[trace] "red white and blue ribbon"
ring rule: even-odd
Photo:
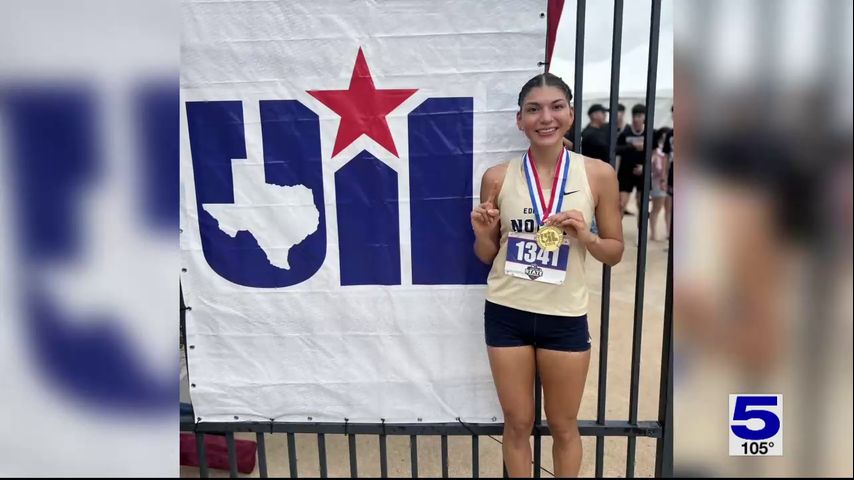
[[[546,204],[540,181],[530,148],[522,160],[522,165],[532,204],[537,225],[542,225],[552,212],[560,212],[564,195],[564,191],[568,178],[570,159],[570,153],[564,148],[556,163],[550,198]],[[557,197],[557,205],[554,204]]]

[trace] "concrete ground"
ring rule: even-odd
[[[637,253],[636,216],[627,216],[622,220],[626,247],[622,262],[612,269],[606,406],[607,420],[628,420]],[[665,241],[648,241],[644,289],[638,420],[657,420],[667,255]],[[588,254],[587,276],[590,293],[589,323],[593,346],[585,393],[579,412],[579,419],[595,420],[596,415],[599,362],[602,266]],[[344,435],[326,435],[328,473],[330,477],[350,477],[347,439]],[[419,477],[441,477],[440,437],[418,437]],[[405,436],[388,436],[388,471],[390,477],[410,477],[409,437]],[[453,477],[470,477],[471,455],[470,437],[450,437],[449,442],[449,474]],[[299,476],[306,477],[320,476],[316,435],[296,435]],[[379,449],[377,436],[357,437],[358,475],[368,477],[379,477]],[[604,476],[609,477],[625,477],[627,438],[613,437],[605,439]],[[285,477],[289,475],[286,435],[266,435],[268,472],[270,476]],[[484,477],[499,477],[502,473],[500,444],[487,437],[480,437],[480,475]],[[639,438],[637,442],[635,477],[653,477],[656,443],[654,439]],[[590,477],[594,475],[595,437],[583,437],[583,457],[580,475]],[[549,472],[553,471],[550,438],[544,436],[542,467]],[[198,468],[181,466],[181,477],[198,477]],[[209,469],[211,477],[227,477],[229,472]],[[238,433],[234,437],[255,440],[255,434]],[[659,236],[665,232],[664,220],[659,218]],[[254,472],[241,476],[258,477],[257,466]],[[634,212],[634,202],[630,202],[629,210]],[[543,478],[553,476],[543,470]]]

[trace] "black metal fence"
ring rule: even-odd
[[[603,477],[605,437],[627,437],[626,477],[634,477],[637,436],[656,438],[655,477],[672,477],[673,464],[672,401],[672,279],[673,241],[672,221],[668,253],[659,397],[658,419],[646,421],[638,421],[638,407],[648,215],[648,208],[641,208],[636,271],[629,409],[628,420],[606,420],[608,350],[610,309],[611,268],[605,264],[602,275],[601,312],[597,414],[595,420],[578,420],[581,436],[596,436],[595,461],[595,477]],[[418,436],[439,436],[441,440],[441,469],[443,478],[448,478],[448,436],[468,436],[471,440],[471,476],[479,477],[479,441],[482,436],[502,435],[503,424],[440,423],[388,424],[384,423],[240,422],[197,422],[192,413],[181,415],[181,432],[195,432],[200,476],[207,479],[209,473],[204,438],[205,433],[225,435],[231,477],[238,476],[234,432],[256,432],[258,468],[262,479],[268,476],[265,434],[282,434],[286,435],[290,478],[298,477],[298,463],[295,434],[316,434],[320,477],[327,477],[326,435],[344,435],[348,437],[350,476],[358,477],[356,436],[376,436],[378,441],[381,478],[388,477],[387,437],[391,436],[409,436],[411,459],[411,477],[418,477]],[[651,0],[646,106],[645,158],[643,171],[644,185],[641,195],[641,206],[649,205],[656,81],[658,59],[661,0]],[[612,51],[612,63],[609,111],[616,113],[618,102],[623,15],[623,0],[614,0]],[[583,97],[583,62],[586,0],[577,0],[574,102],[579,115]],[[538,378],[535,389],[535,424],[532,432],[534,444],[534,478],[541,477],[542,437],[550,435],[548,423],[542,419],[542,391]],[[616,166],[617,125],[615,115],[611,115],[609,127],[609,159],[612,166]],[[575,150],[580,153],[581,139],[580,121],[576,121],[573,133]]]

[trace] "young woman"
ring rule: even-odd
[[[589,365],[590,343],[587,321],[588,296],[585,281],[585,253],[611,266],[620,261],[623,251],[619,189],[616,173],[608,163],[568,152],[561,141],[573,120],[570,89],[560,78],[548,73],[534,77],[523,86],[518,98],[517,126],[531,142],[526,156],[488,169],[482,178],[481,202],[470,214],[476,238],[474,248],[481,261],[491,265],[485,308],[485,334],[491,368],[504,418],[503,451],[508,474],[516,478],[532,475],[530,440],[534,419],[534,383],[537,370],[543,384],[545,412],[554,441],[553,454],[556,476],[578,476],[583,448],[576,421]],[[594,217],[598,226],[598,236],[589,230]]]

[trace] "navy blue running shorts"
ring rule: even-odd
[[[588,329],[587,315],[583,315],[574,317],[539,314],[499,305],[486,300],[484,317],[486,344],[492,347],[506,347],[529,346],[552,350],[578,352],[588,351],[591,347],[591,339]]]

